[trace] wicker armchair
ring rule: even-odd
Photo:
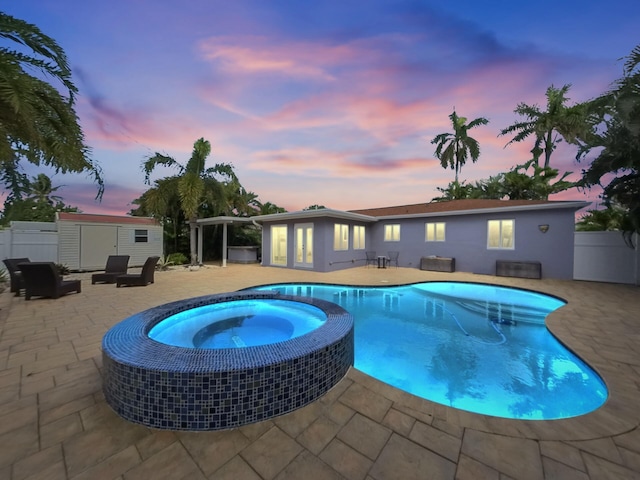
[[[130,257],[129,255],[110,255],[107,259],[104,273],[96,273],[92,275],[91,280],[92,284],[98,282],[111,284],[116,283],[117,277],[127,273],[128,264]]]
[[[81,284],[80,280],[70,280],[66,281],[62,279],[54,262],[29,262],[18,264],[23,277],[25,288],[25,299],[30,300],[32,296],[50,297],[56,299],[63,295],[74,291],[80,294],[81,290]]]
[[[10,291],[16,295],[14,296],[20,296],[20,290],[24,288],[24,283],[21,271],[17,266],[21,263],[25,263],[30,262],[29,258],[11,258],[3,260],[10,277]]]
[[[143,266],[141,273],[137,274],[126,274],[117,276],[116,281],[116,286],[119,287],[122,285],[131,286],[146,286],[151,283],[154,283],[154,274],[156,265],[159,260],[159,256],[151,256],[153,257],[148,257]]]

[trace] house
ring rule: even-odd
[[[120,216],[57,212],[56,222],[11,222],[10,228],[0,231],[0,252],[3,258],[27,257],[34,261],[51,261],[65,265],[75,271],[87,271],[104,269],[107,257],[111,255],[130,255],[129,266],[142,266],[148,256],[163,254],[163,229],[155,219],[144,217]]]
[[[519,276],[517,270],[523,268],[525,277],[530,266],[534,268],[533,278],[573,279],[575,212],[590,204],[582,201],[555,201],[466,199],[453,201],[347,211],[327,209],[300,211],[252,217],[252,222],[262,225],[262,265],[326,272],[366,265],[366,251],[375,251],[377,256],[386,257],[389,252],[399,252],[398,267],[423,268],[431,263],[428,259],[444,258],[450,261],[443,270],[453,270],[482,274],[501,274]]]

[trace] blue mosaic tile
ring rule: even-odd
[[[170,303],[138,313],[122,321],[105,334],[102,344],[104,372],[103,390],[107,401],[114,411],[127,420],[154,428],[173,430],[216,430],[233,428],[282,415],[308,404],[324,394],[342,378],[353,363],[354,353],[353,318],[340,306],[322,300],[260,291],[245,290],[241,292],[205,296]],[[179,312],[209,304],[248,299],[270,299],[275,298],[300,302],[320,308],[328,317],[322,326],[302,336],[274,344],[228,349],[183,348],[162,344],[148,337],[150,329],[164,319]]]

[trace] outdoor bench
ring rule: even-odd
[[[517,277],[522,278],[539,279],[542,277],[541,270],[541,263],[537,261],[518,261],[496,260],[496,276]]]

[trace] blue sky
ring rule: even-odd
[[[493,175],[529,160],[530,142],[504,147],[509,139],[496,135],[519,118],[512,112],[519,102],[544,106],[546,87],[571,83],[570,104],[587,100],[603,92],[621,73],[621,61],[639,42],[640,6],[636,0],[595,1],[481,2],[382,1],[328,0],[320,2],[244,0],[192,0],[185,2],[138,0],[87,1],[57,0],[26,0],[2,6],[4,12],[35,24],[66,50],[80,92],[77,109],[87,142],[104,173],[106,188],[102,202],[93,201],[97,188],[85,174],[52,176],[66,204],[79,206],[83,212],[125,214],[146,187],[140,163],[158,150],[185,164],[196,139],[203,137],[212,143],[211,163],[232,163],[244,187],[268,201],[293,211],[316,203],[342,210],[427,202],[440,193],[435,188],[447,186],[455,172],[441,168],[430,139],[450,129],[448,116],[455,107],[460,117],[487,117],[491,123],[471,131],[482,147],[480,160],[464,165],[459,179],[473,181]],[[578,175],[587,165],[574,162],[575,148],[566,145],[553,154],[552,167]],[[572,191],[556,198],[597,201],[597,193]],[[154,179],[174,171],[158,171]]]

